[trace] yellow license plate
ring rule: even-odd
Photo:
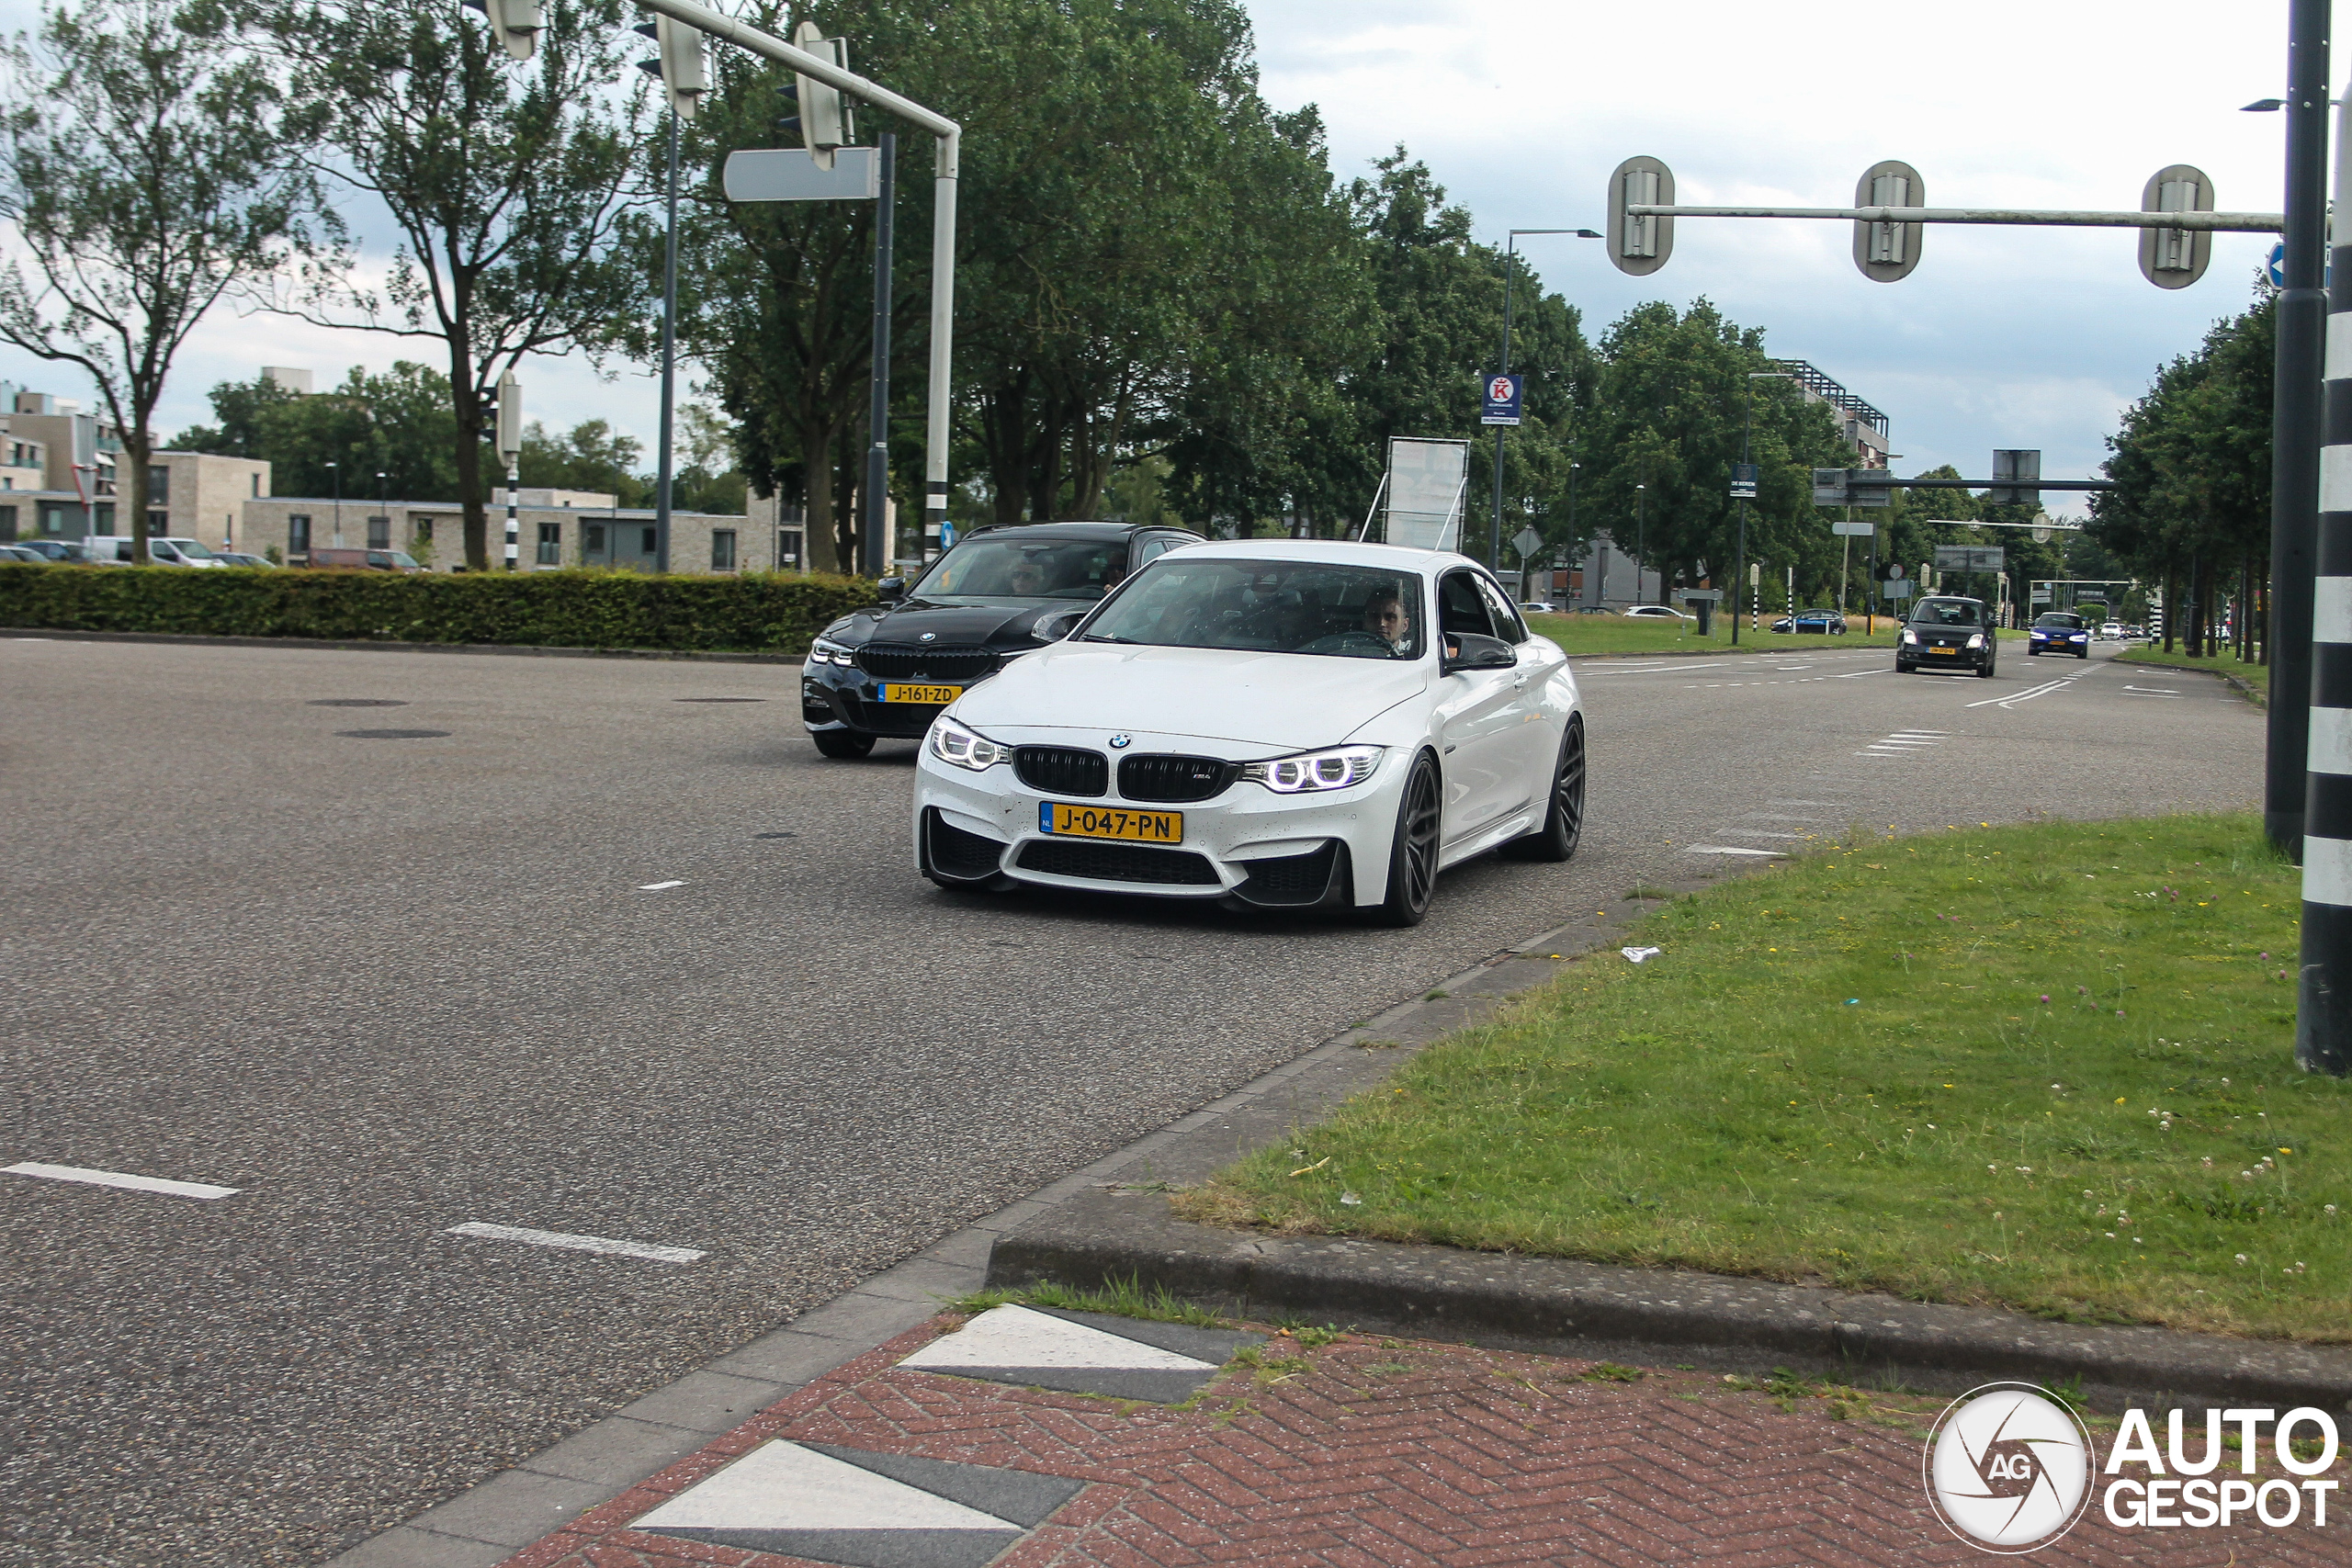
[[[1044,801],[1040,806],[1040,831],[1047,834],[1167,844],[1180,843],[1182,836],[1182,813],[1079,806]]]
[[[1950,647],[1931,647],[1928,651],[1932,654],[1940,655],[1955,655],[1959,650]]]
[[[965,688],[954,685],[888,682],[876,685],[876,700],[880,702],[933,705],[944,705],[957,700]]]

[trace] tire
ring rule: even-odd
[[[1977,672],[1980,678],[1992,678],[1995,673],[1995,660],[1988,659],[1980,668]]]
[[[1584,728],[1580,715],[1572,715],[1554,770],[1552,793],[1544,820],[1536,829],[1501,846],[1501,855],[1514,860],[1559,863],[1571,859],[1578,845],[1585,804],[1586,760]]]
[[[1897,673],[1908,674],[1916,672],[1917,669],[1916,664],[1899,660],[1895,662],[1894,669]]]
[[[811,738],[822,756],[834,759],[853,760],[865,758],[874,750],[875,737],[845,729],[829,729],[811,732]]]
[[[2041,649],[2038,649],[2029,648],[2028,651],[2028,657],[2037,657],[2041,656]]]
[[[1439,855],[1442,818],[1442,785],[1435,760],[1424,750],[1416,759],[1400,800],[1397,821],[1392,840],[1386,894],[1383,904],[1364,912],[1371,923],[1399,928],[1417,926],[1426,917],[1433,894]]]

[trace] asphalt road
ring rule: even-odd
[[[1587,663],[1593,799],[1584,851],[1566,867],[1482,862],[1447,875],[1430,921],[1408,932],[1130,901],[944,896],[912,874],[905,841],[912,746],[888,744],[865,763],[822,761],[797,730],[793,667],[0,639],[0,774],[8,798],[5,1165],[27,1160],[238,1188],[219,1201],[0,1175],[6,1318],[0,1353],[0,1564],[312,1564],[542,1447],[941,1235],[1227,1090],[1381,1008],[1630,889],[1849,830],[2254,805],[2260,789],[2261,714],[2199,675],[2009,656],[1995,680],[1894,676],[1885,651]],[[449,1234],[475,1222],[701,1251],[684,1264]]]

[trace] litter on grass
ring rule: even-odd
[[[1630,946],[1621,949],[1623,956],[1633,963],[1639,964],[1662,953],[1662,949],[1655,946],[1640,947]]]

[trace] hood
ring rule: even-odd
[[[985,732],[990,727],[1142,731],[1168,737],[1193,736],[1291,751],[1340,744],[1385,710],[1427,690],[1433,664],[1428,660],[1407,663],[1346,658],[1213,649],[1064,642],[1014,662],[997,677],[968,691],[955,709],[957,717]]]
[[[1091,609],[1092,601],[1041,600],[1001,600],[978,604],[948,604],[911,598],[894,605],[878,604],[852,613],[827,628],[824,637],[852,648],[873,640],[916,643],[924,633],[933,633],[935,644],[1005,648],[1036,646],[1031,628],[1039,615],[1058,611]]]

